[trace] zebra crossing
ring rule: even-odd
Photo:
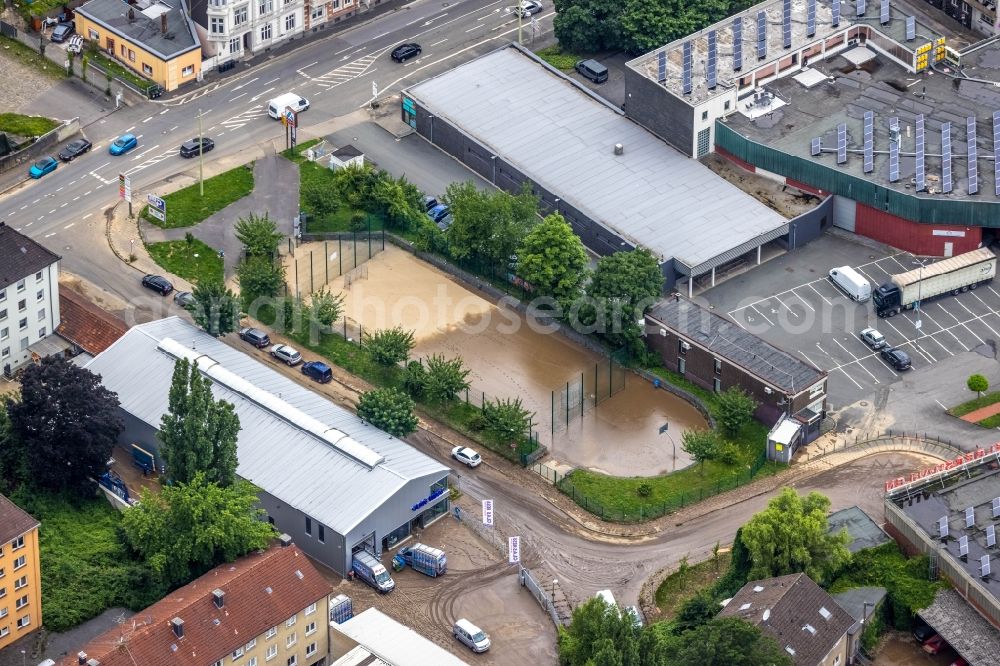
[[[371,66],[379,56],[383,54],[385,50],[370,54],[341,66],[319,76],[310,76],[300,71],[301,74],[324,89],[330,89],[366,74]]]
[[[236,130],[241,128],[253,120],[258,118],[267,116],[266,106],[262,104],[258,104],[240,113],[225,120],[221,121],[220,125],[228,130]]]

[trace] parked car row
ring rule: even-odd
[[[195,137],[179,146],[179,155],[183,158],[191,158],[209,152],[215,148],[215,141],[208,137]],[[59,160],[68,163],[90,151],[94,145],[84,137],[70,142],[57,154]],[[135,134],[126,133],[114,139],[109,146],[108,153],[113,156],[119,156],[127,153],[138,147],[138,138]],[[45,156],[32,165],[29,169],[29,176],[33,179],[38,179],[55,170],[58,165],[57,161],[49,156]]]
[[[239,338],[259,349],[269,348],[269,353],[271,357],[284,363],[291,367],[295,367],[301,363],[301,372],[308,377],[320,383],[329,383],[332,379],[332,369],[326,364],[320,361],[304,361],[300,353],[290,346],[282,344],[271,345],[271,340],[266,332],[256,328],[246,327],[239,330]]]
[[[873,328],[865,328],[858,334],[861,341],[867,345],[874,351],[878,352],[882,359],[896,371],[904,371],[910,369],[912,364],[909,355],[901,349],[889,346],[884,336],[877,330]]]

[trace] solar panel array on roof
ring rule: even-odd
[[[838,142],[837,149],[837,164],[844,164],[847,160],[847,124],[840,124],[837,128],[837,138]]]
[[[710,90],[715,90],[717,83],[717,35],[715,30],[710,30],[708,34],[707,79],[707,85]]]
[[[864,173],[870,173],[874,170],[873,163],[873,135],[874,113],[870,111],[866,111],[864,115],[864,163],[863,167]]]
[[[693,89],[692,80],[692,71],[693,67],[692,54],[692,44],[690,40],[683,44],[683,94],[691,94]]]
[[[666,79],[666,72],[667,56],[666,51],[660,51],[658,55],[658,83],[664,83]]]
[[[881,0],[880,11],[880,23],[884,25],[888,24],[890,20],[890,8],[889,0]]]
[[[994,547],[996,544],[996,539],[995,526],[991,524],[986,527],[986,541],[987,547]]]
[[[865,15],[866,7],[865,0],[857,0],[856,7],[856,16],[861,17]]]
[[[898,126],[898,118],[893,117],[889,119],[890,129],[890,143],[889,178],[890,182],[896,182],[900,179],[899,150],[900,136]]]
[[[993,116],[993,138],[994,156],[995,178],[995,195],[1000,197],[1000,111],[994,111]]]
[[[906,41],[914,41],[916,34],[915,17],[909,15],[906,19],[905,29],[906,33],[905,37]]]
[[[832,15],[832,27],[838,27],[840,22],[841,14],[841,5],[840,0],[833,0],[831,9]]]
[[[943,193],[949,193],[953,190],[952,179],[952,165],[951,138],[950,134],[951,126],[949,122],[941,123],[942,174],[942,180],[941,185]]]
[[[967,117],[967,145],[968,167],[968,175],[967,192],[975,195],[978,191],[978,163],[976,129],[976,117]]]
[[[739,71],[742,69],[742,42],[743,38],[742,31],[742,18],[738,18],[734,20],[732,31],[733,43],[733,71]]]
[[[758,11],[757,16],[757,56],[759,60],[765,59],[767,54],[766,34],[767,20],[766,11]]]
[[[817,137],[812,139],[811,138],[810,151],[811,156],[819,156],[822,151],[822,141],[821,137]]]
[[[791,48],[792,44],[791,11],[791,0],[783,0],[782,25],[783,45],[785,49]]]
[[[981,576],[984,580],[989,577],[991,573],[991,569],[989,555],[988,554],[980,556],[980,560]]]
[[[925,133],[924,118],[923,114],[918,114],[915,121],[916,133],[915,179],[916,191],[920,192],[926,190],[925,173]]]
[[[807,5],[807,37],[814,37],[816,30],[816,0],[808,0]]]

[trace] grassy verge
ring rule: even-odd
[[[96,65],[106,72],[113,76],[124,80],[130,83],[140,90],[145,91],[155,83],[151,80],[143,77],[117,61],[108,57],[98,50],[89,54],[90,62]]]
[[[251,193],[253,189],[253,163],[240,166],[205,180],[204,185],[204,196],[199,195],[199,184],[195,184],[163,197],[166,204],[167,219],[164,223],[148,214],[148,207],[143,207],[142,216],[151,223],[164,228],[175,228],[195,225],[234,202]]]
[[[700,590],[710,588],[721,578],[725,575],[730,565],[731,552],[719,552],[717,560],[713,558],[689,567],[684,571],[679,570],[670,575],[660,584],[655,593],[655,603],[662,614],[660,619],[667,620],[672,619],[682,603]]]
[[[566,70],[572,70],[581,57],[575,54],[563,51],[559,45],[553,45],[536,51],[535,55],[557,69]]]
[[[30,48],[17,40],[0,35],[0,51],[7,57],[36,70],[53,79],[63,79],[67,77],[66,70],[60,67],[34,49]]]
[[[1000,392],[993,392],[960,404],[948,410],[948,413],[953,416],[961,417],[974,411],[1000,402]]]
[[[59,122],[48,118],[37,116],[30,116],[13,113],[0,113],[0,132],[5,132],[25,137],[36,136],[40,136],[60,126]]]
[[[147,249],[156,263],[172,274],[179,276],[195,284],[213,281],[219,282],[223,281],[223,260],[218,256],[218,252],[197,239],[160,242],[147,245]]]

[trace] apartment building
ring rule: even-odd
[[[102,666],[131,666],[156,664],[160,666],[327,666],[329,658],[328,597],[332,588],[299,548],[285,535],[271,548],[253,553],[228,564],[221,565],[137,614],[132,622],[117,626],[58,661],[58,666],[98,663]]]
[[[0,220],[0,368],[7,374],[33,359],[33,355],[45,356],[54,351],[45,347],[44,341],[54,334],[60,319],[58,283],[60,257],[35,241]]]
[[[9,645],[42,626],[41,587],[38,532],[40,523],[4,496],[0,494],[0,652]]]

